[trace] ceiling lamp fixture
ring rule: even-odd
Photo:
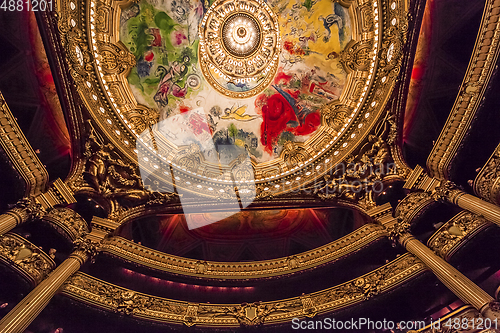
[[[207,81],[219,92],[227,96],[235,98],[247,98],[258,94],[268,86],[276,73],[279,61],[280,43],[279,24],[276,16],[271,10],[266,3],[260,0],[248,0],[242,1],[220,0],[214,2],[205,15],[200,25],[199,33],[200,37],[199,52],[202,72]]]

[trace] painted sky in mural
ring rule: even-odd
[[[122,10],[120,33],[120,39],[136,57],[137,65],[127,78],[137,102],[160,111],[160,130],[166,138],[178,146],[188,145],[194,143],[199,145],[207,160],[213,159],[205,148],[207,138],[212,137],[215,148],[233,146],[231,158],[241,154],[248,154],[256,162],[266,162],[279,156],[285,141],[305,142],[320,125],[320,107],[339,98],[347,76],[337,61],[338,54],[351,39],[351,24],[347,9],[329,0],[268,0],[268,4],[279,17],[282,48],[278,72],[270,86],[259,95],[246,99],[232,99],[218,93],[204,79],[198,64],[198,26],[210,3],[196,0],[144,0]],[[196,135],[182,132],[185,127],[194,128]],[[184,122],[183,126],[174,126],[172,122]]]

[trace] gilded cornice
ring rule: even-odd
[[[376,240],[387,236],[386,228],[375,224],[366,224],[348,235],[328,244],[312,250],[284,258],[263,261],[241,262],[219,262],[203,261],[180,257],[153,250],[120,237],[113,237],[105,240],[101,248],[103,252],[116,256],[126,261],[152,269],[173,274],[194,276],[199,278],[222,279],[254,279],[285,275],[299,272],[332,262],[364,247]]]
[[[0,91],[0,145],[9,162],[26,183],[25,196],[29,197],[36,195],[44,191],[49,178],[48,173],[23,133],[7,105],[3,96]]]
[[[482,217],[479,216],[467,211],[462,211],[440,227],[428,241],[428,246],[444,259],[447,260],[466,242],[475,235],[491,225],[493,225]]]
[[[453,107],[444,127],[439,136],[427,160],[427,166],[431,176],[441,179],[448,179],[451,164],[462,142],[469,131],[470,126],[480,106],[491,77],[493,75],[500,51],[499,45],[500,35],[500,23],[499,14],[500,2],[493,0],[487,0],[484,10],[481,24],[472,56],[466,73]]]
[[[74,198],[72,190],[60,179],[58,177],[51,185],[49,189],[45,192],[40,194],[35,197],[36,202],[40,204],[44,209],[48,209],[58,205],[68,205],[76,202],[76,199]]]
[[[238,304],[226,304],[192,303],[157,297],[137,292],[111,284],[80,272],[76,273],[62,288],[62,293],[69,297],[106,310],[154,322],[164,322],[189,325],[227,327],[269,325],[288,322],[295,318],[312,317],[318,314],[330,313],[362,302],[375,296],[391,290],[424,272],[426,268],[422,262],[410,254],[405,254],[391,262],[371,272],[342,284],[325,290],[292,298],[268,302],[261,302]]]
[[[473,184],[474,193],[486,200],[498,205],[500,202],[500,144],[495,150],[485,165],[480,171],[476,177]]]
[[[27,279],[34,285],[39,284],[56,266],[53,260],[44,252],[38,247],[22,237],[14,233],[8,233],[0,236],[0,261],[6,264]]]

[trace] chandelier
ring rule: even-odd
[[[229,0],[220,0],[214,2],[205,15],[200,25],[199,33],[200,37],[199,52],[202,72],[207,81],[219,92],[227,96],[235,98],[248,98],[261,92],[270,84],[278,68],[280,47],[279,23],[276,16],[265,2],[258,0],[233,1]]]

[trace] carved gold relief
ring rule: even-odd
[[[370,57],[372,46],[373,41],[367,40],[369,41],[361,41],[359,42],[351,41],[346,47],[339,55],[339,60],[343,67],[346,72],[361,71],[367,71],[372,60]]]
[[[84,234],[90,232],[86,221],[77,213],[71,209],[67,208],[54,208],[47,214],[43,217],[43,221],[49,222],[51,226],[59,230],[61,234],[66,236],[67,239],[73,241],[83,236]]]
[[[496,204],[500,204],[500,145],[498,145],[494,152],[485,165],[478,174],[474,182],[474,192],[479,196],[491,202]]]
[[[36,195],[44,191],[49,178],[48,173],[21,130],[16,120],[9,109],[3,96],[0,91],[0,146],[15,170],[22,177],[26,184],[25,195],[28,196]]]
[[[4,235],[0,235],[0,260],[18,271],[35,285],[39,283],[55,268],[55,264],[53,260],[39,248],[22,237],[13,233],[9,233]]]
[[[464,210],[455,216],[442,226],[439,229],[429,240],[428,243],[429,247],[446,260],[466,241],[482,230],[491,225],[486,219]]]
[[[426,270],[425,266],[417,259],[411,255],[406,254],[380,268],[351,281],[325,290],[288,299],[269,302],[262,302],[220,305],[204,303],[191,303],[167,299],[144,294],[130,290],[102,281],[80,272],[76,273],[63,287],[62,293],[70,297],[111,311],[115,311],[135,317],[158,322],[182,323],[189,326],[195,325],[206,326],[253,327],[278,323],[301,317],[332,312],[363,301],[392,289]]]

